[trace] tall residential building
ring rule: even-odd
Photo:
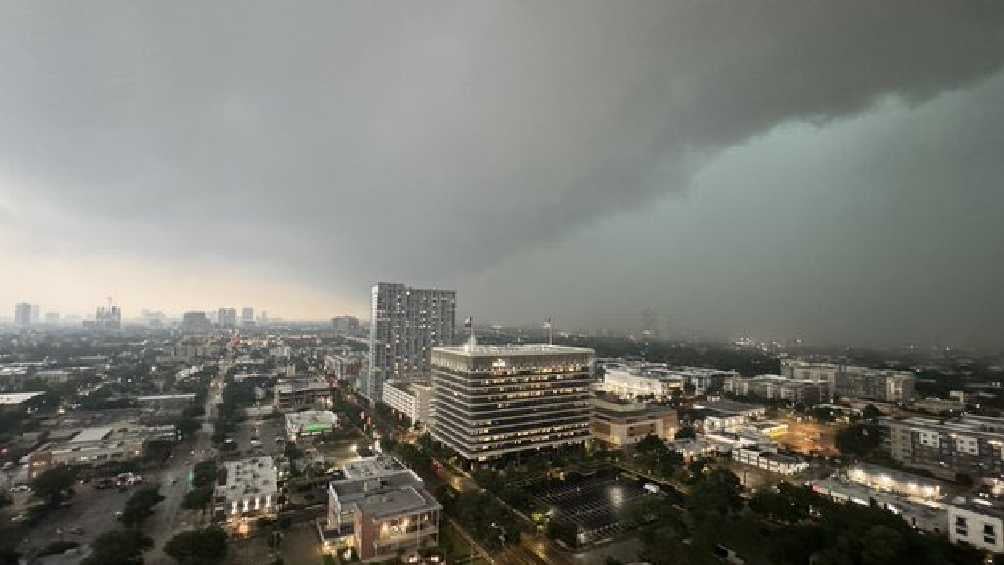
[[[40,306],[37,304],[32,304],[30,307],[30,318],[32,324],[37,324],[40,322],[41,318],[40,319],[41,313]]]
[[[222,328],[235,328],[237,325],[237,314],[235,308],[218,308],[218,325]]]
[[[374,403],[383,400],[383,381],[394,378],[406,378],[413,375],[427,373],[430,368],[431,351],[434,347],[452,344],[454,337],[456,292],[451,290],[423,289],[411,288],[403,284],[382,282],[372,286],[371,305],[371,321],[369,341],[369,370],[360,381],[360,393]]]
[[[782,376],[793,380],[810,380],[821,385],[826,385],[829,394],[853,398],[868,399],[889,402],[907,402],[913,398],[915,378],[914,374],[908,371],[899,371],[830,363],[813,363],[791,359],[782,359],[780,367]]]
[[[452,448],[469,461],[484,461],[513,453],[584,443],[590,436],[592,349],[549,345],[480,346],[473,342],[461,347],[438,347],[432,350],[433,420],[431,432],[433,438]]]
[[[16,303],[14,311],[14,316],[15,324],[20,327],[27,327],[31,325],[31,312],[32,306],[28,303]]]
[[[359,329],[360,325],[357,317],[346,315],[332,317],[332,327],[335,332],[342,335],[350,335],[356,333]]]
[[[247,326],[254,325],[255,321],[254,312],[254,307],[243,307],[241,311],[241,325]]]

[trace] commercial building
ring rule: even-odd
[[[406,468],[393,458],[379,456],[352,463],[343,469],[344,478],[330,482],[328,487],[329,503],[326,523],[320,524],[324,550],[330,552],[352,548],[363,562],[403,557],[421,548],[438,545],[439,523],[442,507],[424,487],[422,480],[412,471]]]
[[[765,417],[766,411],[766,406],[725,400],[720,400],[694,405],[693,409],[686,413],[686,420],[701,433],[737,433],[748,424],[759,418]]]
[[[883,423],[888,427],[890,454],[898,462],[909,467],[926,469],[939,476],[951,479],[958,473],[966,474],[973,478],[1004,475],[1004,419],[969,415],[954,419],[939,419],[923,417],[912,417],[904,419],[884,419]]]
[[[384,383],[383,396],[383,402],[399,413],[408,418],[413,424],[419,422],[429,422],[431,418],[432,390],[431,383],[414,381],[388,381]]]
[[[794,456],[783,455],[770,451],[765,451],[754,448],[739,448],[732,451],[733,460],[740,463],[753,466],[767,471],[790,476],[809,469],[808,463]]]
[[[255,325],[254,308],[252,307],[243,307],[241,311],[241,325],[247,327]],[[264,311],[263,313],[263,319],[264,317]]]
[[[285,412],[314,407],[323,408],[330,408],[332,404],[332,393],[330,385],[324,378],[296,378],[294,379],[281,381],[273,387],[273,405],[276,410]]]
[[[818,494],[829,497],[838,502],[857,504],[861,506],[869,506],[874,505],[898,515],[911,526],[925,532],[938,533],[945,532],[948,525],[948,517],[945,507],[939,503],[925,502],[916,502],[906,497],[874,489],[864,485],[832,478],[809,481],[810,488]]]
[[[92,465],[115,461],[123,461],[141,457],[147,442],[155,440],[174,441],[178,438],[174,425],[160,426],[137,426],[125,423],[106,426],[86,428],[72,435],[67,439],[44,444],[28,456],[29,470],[29,477],[34,478],[50,468],[62,465]]]
[[[457,347],[437,347],[432,351],[433,419],[432,438],[451,447],[469,461],[484,461],[507,454],[584,443],[590,435],[592,349],[548,345],[481,346],[472,341],[468,345]]]
[[[219,308],[217,314],[217,322],[219,327],[227,329],[236,328],[237,324],[237,313],[235,308]]]
[[[679,422],[676,411],[668,405],[650,404],[620,400],[615,397],[601,396],[593,399],[593,408],[591,422],[591,430],[593,439],[615,448],[636,444],[648,435],[653,435],[665,441],[674,439],[675,434],[679,428]]]
[[[274,517],[278,511],[279,496],[278,473],[273,460],[269,455],[225,462],[226,483],[215,486],[214,497],[214,514],[216,519],[227,524],[239,535],[246,534],[256,519],[267,517]]]
[[[346,353],[329,355],[325,355],[325,370],[339,381],[354,381],[358,379],[362,373],[364,367],[365,357],[362,353],[347,352]]]
[[[430,368],[431,353],[433,348],[452,344],[454,339],[456,292],[451,290],[423,289],[412,288],[403,284],[382,282],[372,286],[371,299],[371,322],[369,340],[369,369],[361,379],[359,390],[361,394],[372,402],[383,401],[383,384],[386,380],[427,374]]]
[[[750,397],[765,400],[786,400],[793,403],[798,403],[811,405],[823,402],[829,397],[828,385],[807,379],[793,379],[778,375],[758,375],[754,377],[746,377],[737,375],[726,378],[723,384],[723,391],[739,397]]]
[[[725,380],[739,374],[735,372],[699,367],[673,367],[651,364],[630,365],[619,363],[609,363],[604,366],[603,390],[624,398],[653,397],[659,401],[684,391],[689,387],[695,395],[702,395],[721,390]]]
[[[940,500],[943,495],[941,482],[933,479],[916,475],[893,469],[865,463],[858,463],[846,470],[846,476],[849,481],[869,487],[878,491],[889,492],[904,496],[933,501]]]
[[[27,327],[31,325],[31,304],[27,303],[16,303],[14,309],[14,317],[15,325],[19,327]]]
[[[287,413],[285,419],[286,436],[289,441],[294,442],[303,439],[332,433],[338,425],[337,415],[330,411],[307,410],[307,411]]]
[[[1004,508],[989,501],[977,498],[970,499],[960,498],[947,505],[949,538],[952,543],[966,543],[974,547],[994,553],[1004,553]]]

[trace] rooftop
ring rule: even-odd
[[[37,396],[45,394],[45,392],[37,391],[35,392],[24,392],[16,393],[0,394],[0,405],[17,405]]]
[[[585,354],[594,355],[594,349],[576,347],[542,344],[528,344],[524,345],[505,345],[501,346],[489,345],[472,345],[441,347],[437,347],[433,350],[468,357],[485,357],[516,356]]]
[[[96,441],[101,441],[108,437],[113,432],[113,427],[109,426],[103,426],[101,427],[93,427],[85,428],[70,441],[73,443]]]
[[[324,425],[333,426],[337,424],[337,416],[331,411],[307,410],[309,411],[295,412],[286,414],[285,417],[288,425],[292,425],[298,427],[306,427],[312,425]]]

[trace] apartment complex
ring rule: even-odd
[[[382,282],[372,286],[371,301],[371,322],[369,340],[369,370],[362,376],[359,389],[361,394],[374,403],[383,400],[383,383],[387,380],[427,373],[430,367],[431,352],[434,347],[452,344],[454,339],[456,292],[451,290],[423,289],[412,288],[403,284]]]
[[[724,392],[740,397],[751,397],[766,400],[786,400],[794,403],[809,404],[817,404],[825,401],[829,396],[828,385],[811,379],[792,379],[777,375],[759,375],[754,377],[732,376],[726,379],[723,386]]]
[[[15,325],[19,327],[27,327],[31,325],[32,321],[32,306],[28,303],[16,303],[14,310],[14,317]]]
[[[429,422],[431,418],[432,387],[430,382],[389,381],[384,384],[383,395],[383,402],[399,413],[408,418],[413,424],[417,422]]]
[[[484,461],[517,452],[582,443],[590,436],[592,349],[548,345],[481,346],[471,343],[461,347],[438,347],[432,351],[433,419],[432,436],[455,450],[470,461]]]
[[[867,399],[888,402],[907,402],[913,398],[915,378],[912,372],[880,369],[841,364],[823,363],[813,363],[791,359],[781,359],[781,376],[794,380],[812,381],[818,384],[827,386],[830,394],[845,397]]]
[[[949,538],[952,543],[964,542],[974,547],[998,554],[1004,553],[1004,508],[982,499],[963,499],[955,499],[951,504],[946,505],[948,516],[948,528]]]
[[[593,399],[593,407],[591,423],[591,430],[593,439],[615,448],[636,444],[648,435],[653,435],[664,440],[673,440],[679,427],[679,422],[676,411],[668,405],[649,404],[620,400],[612,397],[602,396]]]
[[[959,418],[950,420],[922,417],[912,417],[900,420],[892,419],[883,420],[889,429],[889,442],[891,457],[905,466],[926,469],[940,476],[953,479],[955,473],[963,473],[973,477],[998,476],[1004,473],[1004,419],[966,415]]]
[[[321,532],[325,551],[329,552],[352,547],[358,554],[359,559],[365,562],[401,557],[420,548],[438,545],[439,520],[442,507],[425,488],[422,479],[391,457],[379,456],[360,460],[346,465],[342,472],[343,478],[329,482],[328,490],[329,500],[327,520]]]
[[[721,389],[725,380],[738,375],[735,371],[728,371],[699,367],[670,367],[665,365],[645,364],[635,366],[618,363],[606,363],[604,370],[602,389],[623,398],[652,397],[658,400],[663,400],[690,387],[696,395],[703,395]]]

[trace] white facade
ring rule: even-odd
[[[421,422],[428,422],[431,416],[431,408],[432,389],[429,384],[414,382],[406,382],[386,381],[383,387],[383,401],[393,409],[409,418],[412,423]]]
[[[996,553],[1004,553],[1004,523],[1001,511],[990,506],[988,502],[986,507],[981,506],[981,501],[975,499],[967,504],[947,505],[948,515],[949,538],[952,543],[965,542],[974,547]]]
[[[222,518],[231,523],[238,521],[242,518],[248,518],[272,515],[276,513],[278,500],[277,471],[272,458],[266,456],[226,462],[226,484],[215,486],[215,510],[218,516],[222,514]]]

